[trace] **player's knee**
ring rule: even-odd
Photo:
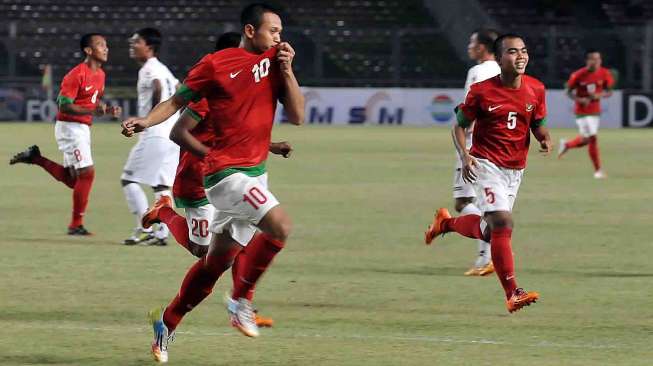
[[[283,220],[279,220],[272,228],[273,230],[268,234],[274,239],[283,242],[285,242],[290,235],[292,230],[292,224],[291,220],[286,216]]]
[[[513,222],[511,214],[508,212],[495,212],[490,215],[487,219],[488,224],[492,230],[504,228],[513,228]]]
[[[456,198],[455,201],[455,205],[454,207],[456,211],[460,213],[468,204],[472,203],[472,198]]]
[[[193,256],[200,258],[207,254],[208,250],[208,246],[196,244],[196,243],[191,242],[189,246],[189,250]]]

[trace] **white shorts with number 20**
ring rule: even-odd
[[[210,232],[217,233],[229,232],[232,238],[245,247],[256,232],[258,223],[270,210],[280,203],[268,189],[267,184],[267,173],[256,177],[252,177],[240,172],[228,176],[206,190],[206,194],[210,203],[216,208],[217,212],[209,228]]]
[[[474,184],[477,195],[477,204],[482,213],[498,211],[512,211],[513,206],[522,180],[524,169],[510,169],[498,167],[498,166],[486,159],[477,158],[479,165],[476,169],[477,178]]]
[[[63,154],[63,167],[73,166],[76,170],[94,165],[91,154],[91,142],[90,129],[88,125],[76,122],[72,122],[56,121],[55,126],[55,138],[59,149]]]
[[[203,246],[208,246],[211,241],[212,234],[209,229],[210,225],[214,218],[215,214],[215,210],[214,206],[210,204],[207,204],[199,207],[188,207],[184,209],[189,233],[189,239],[194,243]]]

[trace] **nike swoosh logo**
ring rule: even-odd
[[[86,86],[85,89],[85,91],[90,91],[88,90],[92,89],[93,86]]]
[[[242,72],[242,69],[237,72],[235,73],[230,73],[230,78],[233,79],[240,73]]]
[[[499,105],[497,106],[490,106],[488,107],[488,111],[491,112],[501,107],[503,105]]]

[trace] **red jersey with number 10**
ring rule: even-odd
[[[594,71],[590,71],[586,66],[572,73],[567,83],[567,88],[571,90],[575,90],[578,97],[587,97],[591,94],[596,94],[600,93],[605,89],[611,89],[614,85],[614,79],[611,73],[608,69],[601,67]],[[587,105],[583,105],[578,102],[575,103],[575,113],[578,115],[599,115],[601,111],[600,99],[592,99]]]
[[[464,102],[458,107],[457,116],[459,125],[465,127],[474,121],[473,144],[470,152],[472,156],[489,160],[499,167],[514,169],[525,169],[530,140],[530,128],[545,124],[546,116],[545,87],[540,81],[527,75],[521,77],[521,86],[517,89],[513,89],[503,86],[500,75],[472,85]]]
[[[105,74],[102,69],[92,70],[86,63],[82,62],[67,73],[62,80],[60,91],[57,101],[59,106],[71,103],[89,109],[94,110],[97,106],[104,92],[105,82]],[[91,125],[93,116],[91,115],[76,115],[63,113],[60,108],[56,116],[57,121],[74,122]]]
[[[212,147],[205,159],[204,176],[211,175],[229,168],[252,167],[262,165],[267,158],[276,106],[282,91],[282,86],[278,61],[276,60],[277,48],[272,48],[261,54],[253,54],[242,48],[229,48],[207,55],[190,70],[184,84],[177,94],[184,98],[196,101],[203,97],[207,100],[209,111],[206,122],[210,123],[213,134]]]
[[[173,194],[176,206],[181,208],[194,207],[199,207],[209,203],[206,197],[203,181],[203,172],[204,166],[203,159],[195,155],[188,151],[181,149],[180,155],[173,188]],[[209,110],[207,100],[202,98],[199,102],[190,102],[184,112],[189,114],[198,121],[198,125],[190,131],[191,135],[204,144],[210,146],[213,134],[208,123],[205,120]]]

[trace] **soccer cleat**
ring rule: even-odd
[[[464,273],[465,276],[486,276],[490,274],[494,273],[494,267],[492,262],[489,262],[487,265],[479,267],[473,267]]]
[[[79,236],[89,236],[94,235],[86,229],[83,225],[80,225],[76,227],[69,227],[67,233],[68,235]]]
[[[596,179],[603,179],[607,178],[607,176],[602,170],[598,170],[594,172],[593,177]]]
[[[566,145],[566,140],[563,138],[559,140],[558,153],[558,159],[560,159],[568,150],[568,149]]]
[[[146,212],[143,216],[141,220],[142,227],[145,229],[149,229],[153,224],[161,222],[158,216],[160,208],[167,207],[172,208],[172,200],[170,196],[163,195],[156,201],[153,207]]]
[[[29,147],[24,151],[18,153],[13,156],[10,160],[9,165],[13,165],[17,163],[21,163],[32,164],[34,158],[41,156],[40,150],[37,144]]]
[[[155,361],[161,363],[168,363],[168,344],[174,340],[175,335],[174,331],[170,333],[163,320],[164,308],[158,307],[148,311],[148,317],[153,329],[154,337],[151,347],[151,352]]]
[[[154,238],[153,233],[152,231],[146,231],[142,229],[138,228],[137,228],[132,235],[132,236],[124,240],[123,243],[125,245],[135,245],[137,244],[146,242]]]
[[[446,208],[441,208],[437,210],[437,211],[432,224],[430,225],[425,233],[425,244],[429,245],[433,241],[435,237],[443,233],[442,224],[443,220],[451,218],[450,214]]]
[[[152,238],[146,241],[142,242],[143,245],[150,246],[168,246],[167,241],[168,240],[159,238],[153,237]]]
[[[255,316],[255,322],[256,324],[259,328],[264,327],[272,327],[274,323],[274,319],[264,317],[259,315],[257,310],[254,310]]]
[[[234,300],[230,295],[225,297],[228,312],[232,326],[238,329],[240,332],[249,337],[259,337],[259,330],[255,320],[255,315],[252,308],[251,302],[245,298],[239,298],[238,300]]]
[[[521,288],[517,288],[513,293],[511,297],[506,301],[506,305],[508,312],[512,313],[517,311],[525,306],[530,306],[531,303],[535,303],[539,298],[539,293],[535,292],[527,292]]]

